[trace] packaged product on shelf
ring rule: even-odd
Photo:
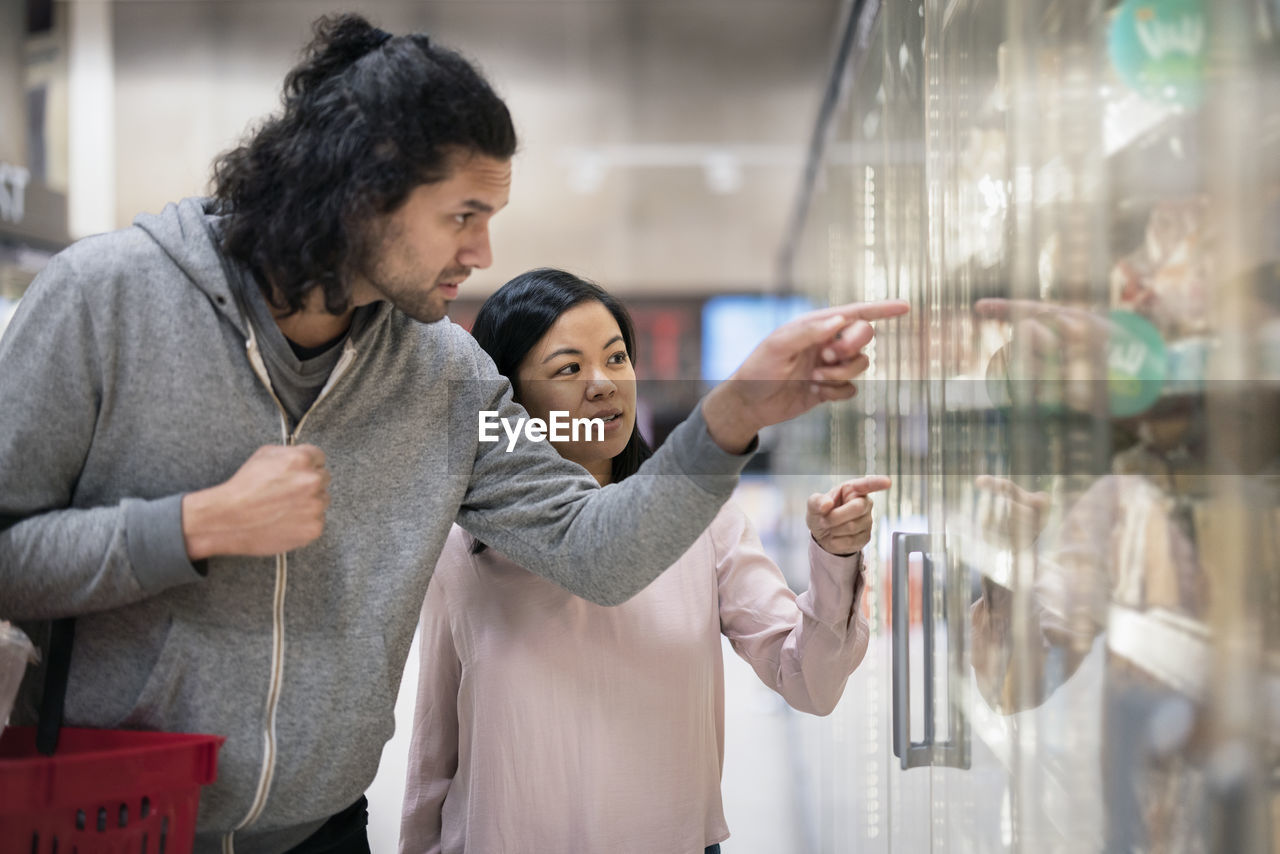
[[[1131,310],[1147,317],[1169,340],[1207,332],[1210,302],[1208,287],[1211,262],[1206,215],[1206,199],[1197,197],[1159,202],[1154,206],[1149,218],[1142,246],[1113,265],[1110,277],[1112,307]]]

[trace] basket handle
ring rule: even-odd
[[[47,664],[36,734],[36,748],[41,755],[49,756],[55,753],[63,720],[65,696],[68,683],[69,669],[75,629],[75,618],[60,618],[52,622]]]

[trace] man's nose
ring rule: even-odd
[[[489,232],[486,226],[470,237],[459,252],[457,258],[459,263],[470,268],[484,269],[489,267],[492,263],[492,255]]]

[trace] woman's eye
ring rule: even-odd
[[[468,212],[469,213],[463,213],[455,214],[454,217],[455,222],[460,225],[466,225],[468,221],[473,214]]]
[[[556,371],[556,375],[569,375],[577,373],[579,369],[578,363],[568,363]]]
[[[620,365],[627,363],[628,359],[627,353],[625,351],[621,351],[610,356],[610,364]]]

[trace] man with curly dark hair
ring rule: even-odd
[[[441,318],[470,271],[490,264],[489,221],[507,202],[516,136],[506,106],[468,61],[419,34],[393,36],[349,15],[320,20],[304,59],[285,79],[283,110],[215,165],[215,198],[184,200],[117,232],[81,240],[54,258],[28,291],[0,347],[0,618],[78,621],[64,716],[71,725],[216,733],[224,736],[217,781],[201,793],[197,851],[368,851],[363,796],[393,728],[394,701],[428,580],[454,520],[479,539],[590,601],[615,605],[642,589],[694,542],[729,494],[760,428],[854,393],[850,380],[865,369],[870,320],[906,311],[899,302],[818,311],[778,329],[681,425],[636,476],[606,489],[544,441],[480,442],[476,413],[490,410],[512,423],[524,415],[492,363],[465,332]]]

